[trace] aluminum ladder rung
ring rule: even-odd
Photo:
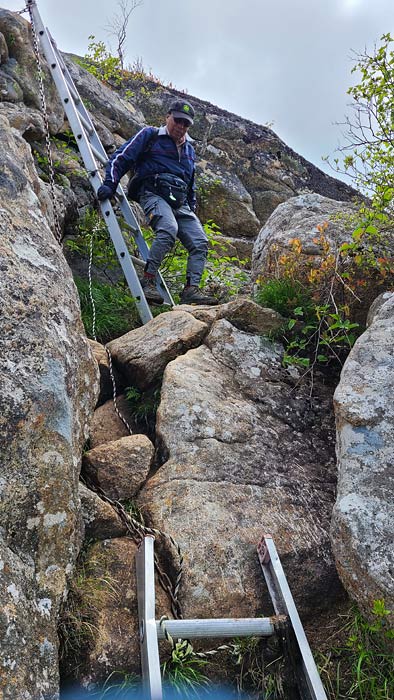
[[[187,639],[218,638],[227,638],[251,636],[265,637],[272,636],[275,631],[275,625],[277,621],[273,618],[221,618],[216,619],[198,619],[164,620],[163,623],[156,621],[157,635],[159,639],[165,639],[165,630],[173,637]]]
[[[253,636],[271,636],[287,624],[295,634],[297,658],[296,679],[302,700],[328,700],[326,695],[315,664],[274,544],[271,535],[264,536],[258,546],[258,554],[276,615],[269,618],[162,620],[155,620],[154,537],[148,534],[141,542],[135,558],[136,566],[142,677],[146,700],[162,700],[163,695],[158,640],[165,638],[165,629],[172,637],[187,639],[215,638]]]
[[[34,22],[44,55],[47,61],[56,87],[87,172],[90,183],[96,193],[102,182],[97,162],[105,165],[108,161],[108,157],[69,72],[55,44],[48,31],[44,26],[38,10],[36,0],[27,0],[27,6]],[[144,324],[153,318],[152,313],[146,299],[116,216],[110,201],[99,202],[101,210],[126,280],[136,305],[141,320]],[[128,226],[131,230],[141,258],[146,261],[149,250],[136,218],[120,184],[117,190],[119,202],[119,207]],[[164,298],[164,303],[173,306],[174,302],[161,274],[157,275],[157,286]]]

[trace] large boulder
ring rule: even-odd
[[[116,500],[127,500],[133,498],[146,479],[153,461],[154,453],[154,448],[150,440],[144,435],[138,434],[120,438],[99,446],[85,453],[83,459],[83,466],[84,472],[93,483],[97,486],[110,498]]]
[[[89,444],[90,448],[95,448],[100,445],[125,437],[137,431],[135,422],[131,413],[129,404],[125,395],[121,394],[116,397],[116,406],[112,398],[107,401],[95,410],[91,423],[91,427],[89,439]]]
[[[233,325],[241,330],[254,334],[268,334],[277,331],[283,323],[283,319],[278,313],[271,309],[264,308],[250,299],[245,297],[238,297],[227,303],[212,307],[206,306],[182,305],[178,306],[178,310],[186,311],[199,320],[211,326],[214,322],[220,319],[226,319]]]
[[[58,683],[57,640],[57,615],[79,549],[82,533],[78,487],[82,448],[88,434],[88,423],[98,394],[98,373],[81,322],[78,296],[69,268],[41,210],[37,194],[40,190],[29,147],[20,135],[10,127],[8,121],[0,115],[0,246],[1,250],[0,415],[0,452],[1,458],[0,501],[1,514],[0,603],[1,611],[0,696],[30,700],[57,698]]]
[[[219,165],[215,165],[203,160],[199,164],[198,169],[200,186],[200,199],[198,215],[205,221],[209,219],[219,223],[222,233],[226,236],[253,238],[258,234],[260,223],[253,209],[252,198],[236,174],[224,169]],[[204,186],[208,192],[204,196]]]
[[[276,269],[277,262],[282,255],[290,253],[292,239],[298,239],[301,246],[301,256],[308,258],[321,258],[324,248],[320,239],[324,238],[335,252],[342,243],[351,241],[352,228],[345,217],[356,212],[355,206],[348,202],[341,202],[313,193],[299,195],[292,198],[278,206],[259,233],[255,242],[252,257],[252,274],[254,278],[262,277]]]
[[[393,513],[394,491],[394,412],[392,399],[394,388],[394,295],[392,294],[377,311],[368,329],[356,342],[343,368],[339,385],[335,391],[334,400],[337,425],[338,491],[333,514],[331,536],[338,571],[346,589],[366,614],[370,614],[374,599],[384,599],[387,609],[394,611],[394,528]],[[394,612],[390,623],[394,623]]]
[[[160,404],[157,416],[157,433],[167,460],[148,481],[140,493],[138,502],[151,523],[171,534],[180,544],[185,557],[185,575],[181,595],[186,617],[254,616],[264,612],[263,599],[265,589],[256,554],[256,545],[263,532],[270,532],[274,537],[297,602],[303,614],[317,615],[320,609],[333,604],[339,585],[331,555],[328,530],[334,496],[335,468],[333,427],[331,417],[331,396],[323,387],[320,392],[320,405],[310,400],[309,387],[292,377],[281,365],[282,348],[267,339],[242,332],[225,320],[218,320],[203,345],[186,353],[168,364],[164,374]]]
[[[175,310],[160,315],[141,327],[131,331],[107,344],[111,353],[114,363],[131,384],[141,390],[145,390],[159,381],[167,364],[179,355],[184,353],[191,348],[198,346],[208,329],[207,324],[197,320],[184,311]]]

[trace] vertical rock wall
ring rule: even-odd
[[[58,674],[56,620],[59,606],[65,594],[67,577],[72,571],[82,532],[77,491],[81,452],[87,429],[87,423],[97,395],[97,371],[81,323],[78,298],[69,268],[40,208],[39,198],[40,184],[35,174],[30,148],[4,117],[0,115],[0,443],[0,631],[3,642],[0,649],[0,696],[5,699],[48,700],[57,697]]]
[[[347,590],[366,614],[370,615],[374,600],[384,599],[387,609],[394,611],[394,530],[393,515],[394,493],[394,412],[393,408],[394,374],[394,293],[377,312],[366,332],[358,339],[347,360],[334,396],[337,426],[338,492],[332,520],[331,536],[338,571]],[[392,626],[394,618],[393,612],[389,618]]]

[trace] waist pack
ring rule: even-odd
[[[147,188],[150,189],[163,198],[172,208],[177,209],[181,207],[187,201],[187,184],[179,177],[166,172],[161,174],[158,174],[152,178],[152,181],[147,184]]]

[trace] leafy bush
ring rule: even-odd
[[[338,371],[357,337],[363,329],[366,310],[373,299],[379,292],[391,287],[394,282],[394,264],[389,255],[384,255],[385,242],[380,238],[378,229],[370,224],[358,227],[354,232],[351,241],[334,248],[325,235],[327,223],[319,227],[319,235],[313,241],[320,251],[319,255],[310,256],[303,254],[301,241],[297,238],[289,240],[289,252],[280,254],[278,248],[273,246],[266,276],[258,280],[256,302],[277,310],[286,320],[282,333],[285,349],[284,364],[299,364],[309,372],[316,366]]]
[[[345,145],[337,149],[343,157],[334,159],[334,169],[352,177],[357,188],[372,198],[373,207],[377,211],[384,212],[392,221],[394,197],[393,177],[394,173],[394,155],[393,148],[394,130],[392,106],[393,100],[394,60],[393,37],[388,33],[381,36],[380,45],[376,45],[371,55],[366,51],[355,55],[355,64],[351,71],[359,77],[359,82],[348,89],[348,93],[353,99],[351,116],[346,116],[345,127]]]
[[[134,387],[126,387],[125,394],[127,400],[133,417],[140,429],[149,433],[147,434],[154,436],[156,424],[156,414],[160,401],[160,387],[155,387],[143,392],[140,391]]]
[[[112,339],[124,334],[130,330],[137,327],[139,323],[133,299],[128,288],[120,285],[114,286],[93,280],[92,288],[95,310],[95,334],[98,341],[104,344]],[[92,331],[93,325],[93,311],[90,296],[89,281],[76,277],[75,281],[80,299],[82,320],[88,337],[93,337]]]
[[[122,68],[120,58],[112,55],[103,41],[96,41],[94,35],[89,35],[88,51],[84,58],[85,59],[81,64],[86,70],[100,80],[113,86],[119,86],[122,81]]]

